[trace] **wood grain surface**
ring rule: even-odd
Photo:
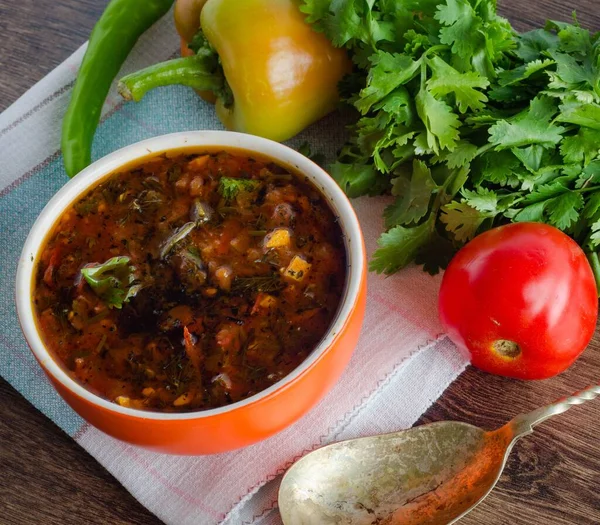
[[[0,378],[0,524],[19,525],[141,524],[156,525],[162,523],[132,498],[111,475],[57,427],[29,404]],[[600,523],[600,401],[578,407],[539,426],[533,435],[523,439],[516,445],[496,491],[460,523],[495,525],[591,525]],[[0,110],[5,108],[82,44],[108,0],[0,0]],[[590,384],[598,383],[600,375],[600,339],[598,334],[583,356],[570,370],[556,378],[540,382],[523,382],[487,375],[469,367],[419,422],[455,419],[490,428],[499,426],[518,413],[531,410]],[[567,20],[576,8],[581,25],[600,31],[600,13],[597,0],[527,0],[499,0],[501,12],[521,31],[543,23],[546,18]]]

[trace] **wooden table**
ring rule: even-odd
[[[132,498],[116,480],[70,438],[28,403],[4,381],[0,379],[0,524],[79,524],[134,524],[155,525],[162,523]],[[467,525],[600,524],[600,401],[573,410],[539,427],[535,434],[519,442],[515,448],[497,488],[489,498],[461,522]],[[0,110],[4,109],[28,88],[50,71],[84,42],[108,0],[0,0]],[[489,428],[497,427],[519,412],[530,410],[589,384],[597,383],[600,376],[600,337],[596,338],[576,365],[559,377],[542,382],[520,382],[487,375],[472,369],[466,371],[422,418],[421,422],[449,419],[462,420]],[[529,0],[524,6],[522,0],[500,0],[502,11],[521,31],[539,25],[547,18],[567,20],[575,7],[584,26],[600,31],[600,12],[593,8],[598,0]]]

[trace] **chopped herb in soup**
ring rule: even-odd
[[[72,377],[92,391],[123,406],[160,411],[191,411],[223,406],[260,392],[292,371],[308,356],[330,326],[340,303],[346,276],[345,250],[341,230],[325,199],[309,182],[268,160],[249,157],[242,152],[164,155],[110,176],[65,211],[44,245],[37,267],[34,301],[41,338]]]

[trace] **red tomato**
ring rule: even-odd
[[[554,227],[535,223],[517,223],[496,228],[478,236],[460,250],[451,262],[443,278],[439,298],[439,311],[441,322],[451,340],[461,348],[469,352],[474,366],[491,373],[524,379],[541,379],[551,377],[567,369],[584,350],[594,333],[598,311],[598,295],[592,270],[583,251],[572,239]]]

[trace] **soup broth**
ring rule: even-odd
[[[335,216],[320,192],[300,175],[265,158],[253,157],[240,150],[195,153],[183,152],[151,158],[107,177],[65,211],[43,245],[35,276],[34,305],[40,334],[46,346],[73,378],[94,393],[126,407],[173,412],[200,410],[227,405],[258,393],[286,376],[309,355],[328,330],[338,310],[346,280],[346,263],[343,236]]]

